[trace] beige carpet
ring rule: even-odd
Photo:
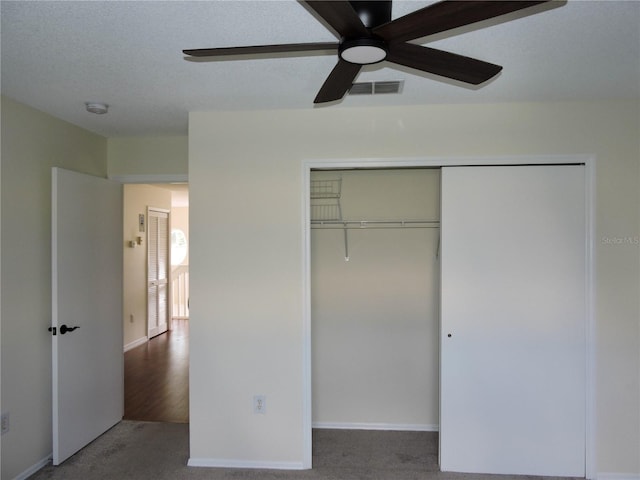
[[[126,479],[145,480],[233,480],[254,479],[373,480],[516,480],[553,479],[553,477],[541,477],[442,473],[437,470],[437,433],[423,432],[356,431],[340,430],[313,430],[313,470],[292,471],[187,467],[188,453],[188,424],[177,424],[123,421],[58,467],[47,466],[32,476],[31,480],[122,480]]]

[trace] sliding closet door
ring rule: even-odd
[[[584,166],[499,166],[494,167],[448,167],[442,169],[441,240],[441,402],[440,463],[443,471],[584,477],[585,469],[585,206]]]

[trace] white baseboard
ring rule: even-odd
[[[126,352],[138,346],[142,345],[148,341],[148,337],[144,336],[128,344],[124,345],[124,352]]]
[[[339,429],[362,430],[379,430],[402,431],[422,431],[435,432],[439,431],[439,425],[435,424],[405,424],[383,423],[355,423],[351,422],[347,423],[339,422],[314,422],[311,428],[324,429]]]
[[[624,473],[597,473],[597,480],[640,480],[640,474]]]
[[[189,458],[187,465],[191,467],[206,467],[229,468],[262,469],[285,470],[303,470],[304,469],[302,462],[280,462],[258,461],[223,459],[195,458]]]
[[[48,456],[42,459],[12,479],[13,480],[25,480],[47,465],[52,459],[52,454],[49,454]]]

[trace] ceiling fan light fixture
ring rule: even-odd
[[[342,42],[339,48],[339,54],[342,59],[350,63],[361,65],[365,65],[378,63],[382,61],[387,57],[388,49],[384,41],[374,38],[360,38],[352,40],[346,40]]]
[[[103,103],[93,102],[86,102],[85,105],[88,112],[101,115],[102,114],[106,114],[108,111],[108,105]]]

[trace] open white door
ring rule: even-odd
[[[121,420],[124,407],[122,312],[122,184],[54,167],[52,173],[52,279],[53,399],[53,464],[58,465]]]
[[[585,183],[583,166],[498,166],[494,167],[448,167],[442,169],[441,239],[441,385],[440,466],[443,471],[585,477],[585,324]]]

